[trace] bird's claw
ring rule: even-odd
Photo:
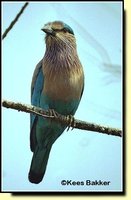
[[[57,118],[57,112],[53,109],[49,109],[48,112],[49,112],[49,116],[52,117]]]
[[[73,116],[72,115],[68,115],[67,117],[68,127],[67,125],[67,130],[68,132],[71,127],[73,128],[70,130],[73,130],[75,126],[75,121]],[[53,109],[48,109],[49,117],[56,118],[57,120],[58,114],[54,109]]]
[[[67,118],[68,122],[69,122],[67,130],[68,132],[71,126],[73,128],[70,130],[73,130],[75,126],[75,121],[73,116],[72,115],[68,115]]]

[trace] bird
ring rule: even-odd
[[[75,35],[73,29],[67,24],[62,21],[53,21],[45,24],[41,30],[45,33],[45,52],[43,57],[40,61],[36,66],[33,76],[31,84],[31,104],[35,106],[39,107],[45,110],[53,110],[63,115],[67,116],[74,116],[75,113],[78,107],[83,93],[84,87],[84,71],[77,52],[77,48]],[[64,131],[68,127],[65,125],[63,125],[57,122],[34,114],[30,114],[30,148],[33,153],[33,155],[29,171],[28,178],[31,183],[37,184],[41,182],[45,174],[50,152],[53,144],[56,140]]]

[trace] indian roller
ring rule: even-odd
[[[56,21],[45,24],[41,30],[45,32],[46,36],[45,37],[46,48],[45,53],[43,58],[37,65],[34,72],[32,80],[31,89],[31,104],[35,106],[39,107],[45,110],[53,110],[63,115],[69,115],[73,116],[77,109],[80,102],[83,91],[84,85],[84,74],[81,62],[80,62],[77,51],[75,35],[71,27],[65,23],[61,21]],[[30,147],[33,154],[32,160],[28,177],[30,182],[37,184],[41,182],[45,173],[48,160],[52,145],[56,140],[63,132],[63,131],[68,127],[52,120],[38,116],[32,113],[30,116],[31,121],[30,126]]]

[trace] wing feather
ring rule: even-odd
[[[42,90],[43,88],[44,82],[44,78],[42,70],[42,59],[37,65],[34,72],[31,85],[31,103],[32,105],[37,106],[39,107],[40,103],[40,99]],[[37,141],[36,140],[36,127],[37,119],[38,117],[34,114],[30,114],[30,146],[32,151],[34,151],[34,149],[36,145]]]

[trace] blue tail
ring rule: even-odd
[[[30,169],[29,174],[29,176],[28,177],[30,182],[33,183],[37,184],[41,182],[45,173],[48,160],[52,144],[51,146],[49,146],[45,147],[41,149],[41,148],[38,147],[38,144],[34,152],[32,160]]]

